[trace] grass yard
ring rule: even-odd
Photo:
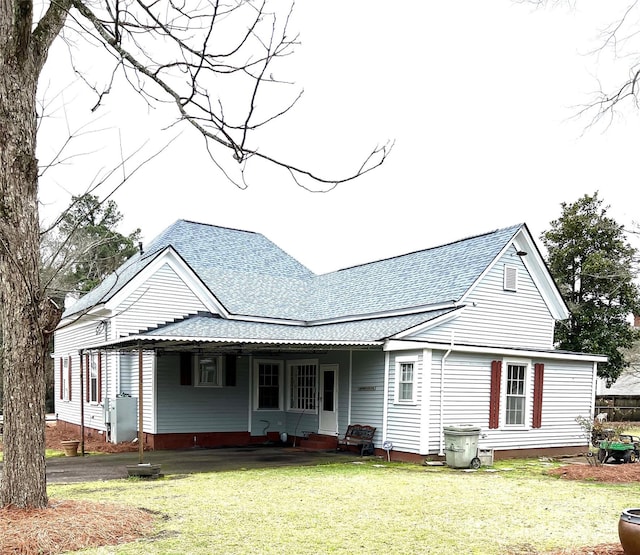
[[[159,515],[152,536],[134,543],[85,551],[94,554],[314,554],[493,554],[530,555],[561,548],[617,542],[617,523],[621,509],[639,504],[640,484],[609,484],[568,481],[545,474],[551,464],[537,461],[507,461],[496,464],[497,472],[464,472],[441,468],[370,461],[360,464],[346,463],[317,466],[210,473],[148,481],[133,479],[48,487],[52,499],[99,501],[143,508]]]

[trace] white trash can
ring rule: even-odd
[[[480,427],[467,424],[443,427],[446,458],[446,464],[453,468],[479,468],[480,464],[480,460],[478,457],[478,441],[481,429]]]

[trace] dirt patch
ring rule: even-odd
[[[85,452],[117,453],[138,451],[138,446],[137,442],[131,442],[115,444],[105,441],[104,436],[93,432],[87,434],[85,438]],[[45,438],[46,440],[46,448],[63,451],[62,441],[72,439],[80,439],[75,435],[69,435],[69,432],[53,423],[47,425]]]
[[[616,483],[628,483],[640,481],[640,462],[633,464],[610,464],[598,466],[593,466],[586,464],[570,464],[549,470],[548,473],[569,480],[595,481],[599,482]]]
[[[151,533],[155,516],[147,511],[126,506],[80,501],[57,501],[51,500],[47,509],[17,509],[11,507],[0,509],[0,554],[35,554],[50,555],[94,547],[127,543],[134,541]]]

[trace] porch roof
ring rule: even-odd
[[[131,347],[141,343],[148,347],[165,343],[182,344],[194,343],[241,344],[290,345],[381,346],[385,340],[402,332],[451,312],[456,309],[442,309],[415,314],[318,325],[294,325],[226,319],[213,315],[199,314],[140,333],[103,343],[100,348],[108,347],[119,348]]]

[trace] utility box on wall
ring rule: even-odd
[[[112,398],[108,400],[108,408],[109,420],[111,427],[110,441],[113,443],[119,443],[131,441],[137,437],[137,399],[133,397],[123,397]]]

